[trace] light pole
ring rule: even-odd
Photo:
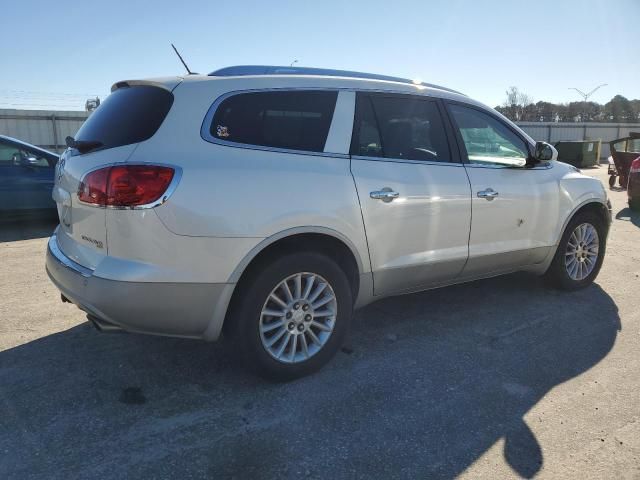
[[[606,84],[603,84],[599,85],[589,92],[585,93],[577,88],[573,87],[569,87],[569,89],[574,90],[581,96],[582,96],[585,102],[587,102],[589,97],[599,89],[604,86],[605,86],[609,85],[605,83]]]
[[[573,87],[567,87],[569,88],[567,89],[574,90],[582,97],[583,97],[583,102],[586,104],[589,98],[599,89],[604,86],[605,86],[609,85],[605,83],[606,84],[603,84],[599,85],[592,90],[590,92],[586,93],[577,88]],[[583,108],[583,117],[584,117],[586,113],[585,108],[586,110],[586,105],[584,105]],[[584,118],[581,120],[584,121]]]

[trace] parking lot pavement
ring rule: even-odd
[[[640,217],[627,209],[625,192],[611,192],[614,216],[606,260],[596,284],[580,292],[562,293],[546,288],[536,276],[518,274],[381,301],[357,313],[348,346],[319,374],[287,384],[268,384],[249,375],[235,364],[230,345],[123,334],[99,334],[75,307],[62,303],[44,271],[45,238],[54,225],[1,226],[0,248],[0,478],[398,478],[503,478],[507,477],[574,478],[640,478],[640,251]],[[606,181],[605,167],[587,172]]]

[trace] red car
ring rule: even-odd
[[[610,187],[614,188],[617,176],[620,187],[627,188],[628,198],[630,208],[634,210],[640,210],[640,133],[630,132],[628,137],[615,140],[610,142],[611,156],[609,171],[610,176],[609,183]]]
[[[632,163],[631,165],[627,188],[628,198],[629,207],[633,210],[640,211],[640,156],[638,156]]]

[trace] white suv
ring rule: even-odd
[[[216,341],[223,331],[235,341],[249,365],[262,374],[282,379],[294,378],[318,369],[334,355],[347,333],[353,309],[381,298],[522,270],[543,274],[555,285],[570,290],[590,285],[602,265],[611,213],[603,184],[556,160],[554,148],[536,141],[495,111],[450,89],[393,78],[355,72],[273,67],[231,67],[206,75],[118,82],[112,93],[84,124],[58,162],[54,194],[61,223],[48,243],[47,270],[65,300],[77,304],[101,330],[122,330]]]

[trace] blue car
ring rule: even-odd
[[[4,135],[0,135],[0,219],[26,214],[41,213],[55,213],[56,205],[52,198],[52,190],[54,182],[54,173],[58,155],[38,147]]]

